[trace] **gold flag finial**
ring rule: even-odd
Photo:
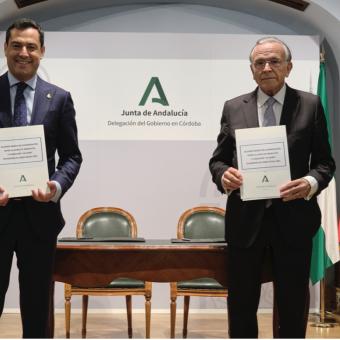
[[[322,44],[320,47],[320,61],[321,63],[325,63],[325,52],[324,47]]]

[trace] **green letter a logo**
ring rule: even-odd
[[[152,98],[152,102],[156,102],[159,103],[164,106],[168,106],[169,104],[166,97],[158,77],[152,77],[150,80],[148,85],[139,104],[139,106],[144,106],[150,94],[153,87],[155,86],[159,95],[159,98]]]

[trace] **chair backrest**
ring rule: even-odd
[[[98,207],[86,211],[79,219],[77,226],[77,237],[130,237],[134,238],[137,237],[137,225],[133,216],[128,212],[120,208],[110,207]]]
[[[217,238],[225,238],[225,223],[224,218],[225,214],[225,210],[217,207],[200,206],[190,209],[186,210],[180,217],[178,224],[177,231],[177,238],[190,238],[194,239]]]

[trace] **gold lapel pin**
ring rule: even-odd
[[[53,98],[52,97],[51,93],[47,93],[46,97],[49,99]]]

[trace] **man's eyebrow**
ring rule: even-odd
[[[35,45],[36,47],[37,43],[35,42],[24,42],[16,40],[13,40],[9,43],[14,44],[29,45]]]

